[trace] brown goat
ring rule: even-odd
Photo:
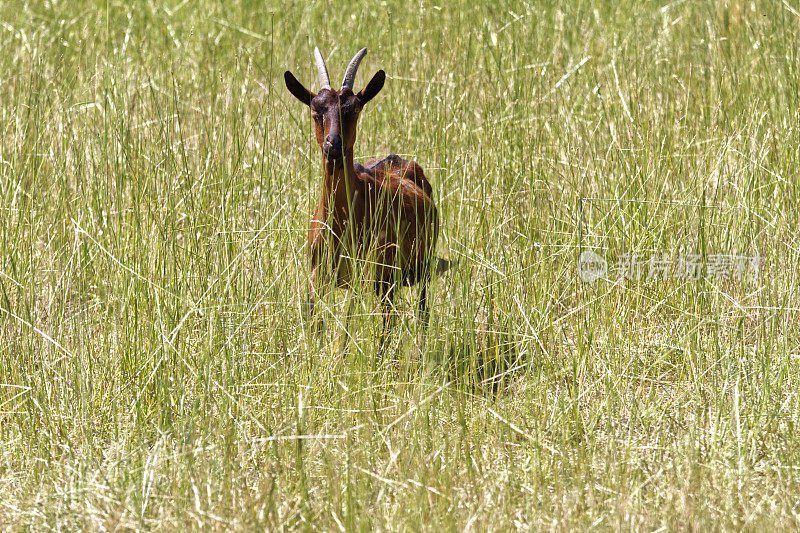
[[[321,88],[316,95],[308,90],[287,70],[284,75],[287,88],[295,97],[310,108],[323,158],[323,176],[321,197],[311,220],[308,238],[311,268],[308,312],[309,318],[313,313],[315,300],[324,286],[331,284],[340,287],[349,286],[358,273],[374,283],[375,294],[381,299],[384,316],[381,350],[388,332],[396,289],[403,285],[420,284],[419,311],[423,324],[427,323],[427,289],[439,228],[438,214],[432,198],[432,188],[418,163],[393,155],[381,160],[369,160],[365,166],[354,162],[353,147],[355,143],[358,118],[365,104],[378,94],[385,82],[385,73],[380,69],[363,90],[354,94],[353,85],[358,67],[367,50],[363,47],[348,65],[340,91],[331,87],[326,67],[319,49],[314,50]]]

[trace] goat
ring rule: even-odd
[[[362,48],[348,64],[340,90],[332,89],[325,63],[319,49],[315,48],[314,54],[321,88],[316,94],[305,88],[289,70],[284,75],[286,86],[291,94],[310,109],[323,161],[323,175],[321,197],[310,222],[308,241],[311,268],[307,316],[312,317],[315,302],[324,286],[350,287],[356,274],[373,274],[374,292],[382,303],[383,321],[380,348],[381,353],[390,327],[394,296],[399,286],[420,284],[419,314],[424,327],[428,322],[427,288],[439,230],[438,212],[432,198],[433,189],[418,162],[391,155],[381,160],[373,159],[362,165],[354,162],[354,148],[358,118],[364,106],[380,92],[385,82],[385,71],[379,70],[361,92],[353,93],[353,86],[358,68],[368,49]]]

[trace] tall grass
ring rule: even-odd
[[[786,2],[578,2],[559,8],[515,2],[384,2],[379,6],[264,2],[8,1],[0,4],[0,525],[9,529],[455,529],[797,529],[800,474],[799,324],[800,72],[800,5]],[[390,357],[375,358],[380,320],[370,290],[329,293],[320,309],[328,328],[316,335],[301,318],[308,277],[305,230],[321,184],[320,158],[307,112],[283,87],[282,72],[290,68],[305,84],[316,84],[311,52],[316,44],[324,51],[333,79],[360,46],[370,47],[356,85],[381,67],[389,74],[385,89],[363,112],[355,153],[360,161],[394,152],[419,160],[433,184],[443,226],[438,254],[458,263],[431,287],[431,326],[424,337],[413,314],[415,291],[403,290]],[[585,285],[577,276],[576,259],[588,247],[612,261],[623,254],[759,254],[764,261],[757,279],[608,279]],[[349,316],[351,341],[343,342]]]

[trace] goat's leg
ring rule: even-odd
[[[303,315],[305,320],[312,322],[313,329],[318,332],[324,332],[324,320],[320,317],[314,318],[314,314],[316,302],[319,298],[317,278],[317,271],[318,267],[313,267],[309,279],[309,285],[308,298],[303,307]]]
[[[423,346],[424,347],[426,340],[430,316],[427,298],[427,291],[429,279],[426,275],[420,281],[420,285],[418,309],[418,316],[420,324],[417,337],[418,346],[421,351]]]
[[[427,303],[427,280],[423,279],[420,285],[420,290],[418,312],[419,319],[422,325],[423,332],[427,330],[430,315]]]
[[[340,353],[344,354],[347,348],[349,342],[351,338],[350,331],[349,332],[352,317],[354,304],[354,300],[352,296],[348,296],[348,303],[345,309],[345,322],[343,339],[342,339],[340,347]]]
[[[383,357],[386,345],[389,339],[394,313],[394,285],[387,282],[378,282],[376,288],[376,292],[381,301],[383,320],[383,325],[380,337],[380,341],[378,353],[379,358]]]

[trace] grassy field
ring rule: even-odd
[[[0,529],[245,529],[400,530],[615,529],[792,530],[800,525],[800,7],[797,2],[576,2],[559,9],[513,1],[382,2],[380,7],[302,2],[4,0],[0,12]],[[359,89],[379,67],[388,72],[386,87],[362,114],[356,150],[358,162],[393,152],[419,160],[433,184],[443,226],[437,253],[458,265],[432,285],[430,327],[425,337],[413,312],[416,291],[403,290],[390,357],[375,358],[380,322],[370,291],[332,292],[320,307],[328,328],[316,336],[301,317],[308,279],[306,227],[320,190],[321,166],[308,111],[285,91],[283,72],[289,68],[308,86],[317,87],[313,46],[323,49],[334,82],[361,45],[370,48],[355,85]],[[613,268],[629,255],[679,257],[692,253],[706,267],[699,279],[674,276],[619,277]],[[713,276],[710,269],[722,254],[761,258],[757,276]],[[584,284],[575,265],[586,248],[608,259],[608,278]],[[348,315],[353,341],[343,342]]]

